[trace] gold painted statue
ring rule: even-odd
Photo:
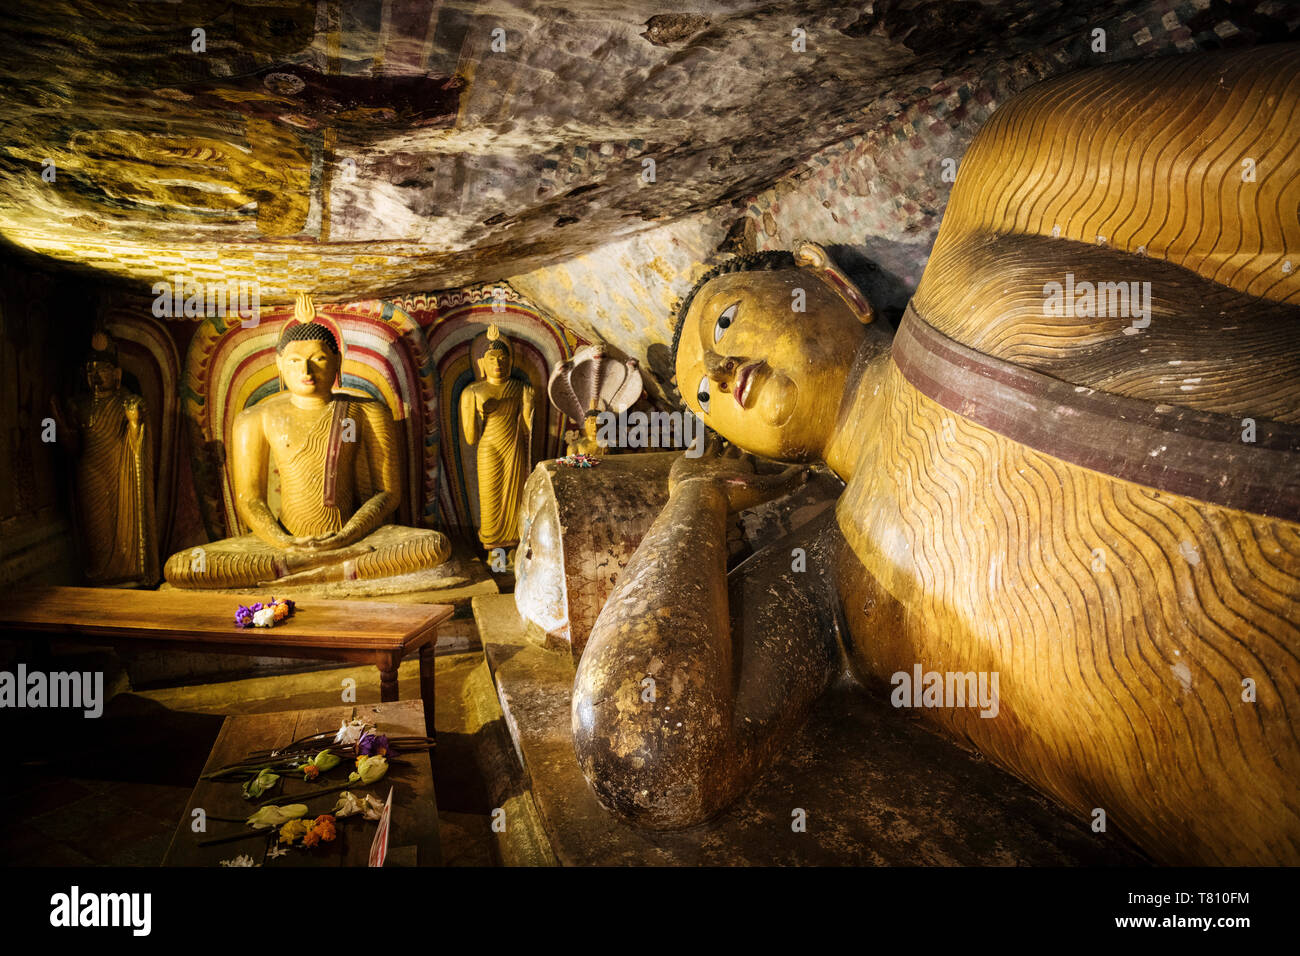
[[[564,433],[567,440],[566,454],[571,455],[584,455],[596,458],[603,456],[607,447],[598,441],[599,419],[600,411],[593,408],[586,413],[582,421],[582,428],[581,433],[575,430]]]
[[[296,323],[287,325],[278,342],[276,364],[286,390],[240,413],[234,424],[231,460],[239,517],[253,532],[174,554],[166,563],[165,576],[172,585],[189,588],[230,588],[383,578],[426,570],[445,562],[451,549],[442,533],[382,523],[399,507],[401,494],[400,454],[393,419],[383,404],[332,391],[343,360],[333,332],[317,321],[310,297],[299,294],[295,311]],[[267,500],[268,452],[280,474],[280,515],[274,514]]]
[[[513,356],[510,344],[495,325],[490,325],[486,333],[487,347],[477,364],[481,379],[463,389],[460,398],[460,416],[466,443],[478,446],[476,463],[480,516],[479,537],[484,549],[509,548],[518,543],[520,510],[524,483],[530,471],[531,434],[534,409],[534,389],[528,382],[512,376]]]
[[[698,825],[743,794],[827,685],[848,667],[868,692],[910,709],[1093,822],[1101,808],[1110,824],[1164,864],[1300,863],[1300,738],[1300,338],[1300,282],[1284,262],[1300,261],[1300,220],[1275,216],[1300,179],[1300,137],[1272,117],[1300,113],[1300,85],[1275,80],[1300,74],[1295,46],[1170,58],[1078,73],[1039,85],[1010,101],[982,128],[965,157],[922,281],[892,341],[860,294],[817,245],[735,259],[706,274],[679,310],[674,369],[687,407],[745,452],[796,464],[825,462],[847,485],[830,520],[792,535],[727,575],[727,515],[787,489],[799,473],[760,478],[742,458],[681,459],[672,471],[668,502],[620,577],[593,629],[576,674],[571,715],[578,762],[602,803],[638,825],[668,829]],[[1279,159],[1244,188],[1234,141]],[[806,291],[806,313],[791,311],[793,290]],[[1102,112],[1125,121],[1098,129]]]
[[[87,582],[96,586],[154,586],[159,578],[152,444],[146,419],[144,399],[121,386],[122,372],[113,342],[103,331],[92,337],[92,351],[83,369],[91,395],[74,400],[71,422],[56,401],[51,402],[60,443],[76,456],[75,484],[77,525]]]
[[[580,424],[580,430],[566,431],[567,455],[579,454],[600,457],[610,450],[597,439],[600,425],[599,417],[602,412],[615,416],[623,415],[643,394],[643,382],[637,361],[630,359],[619,360],[611,355],[605,343],[597,341],[579,348],[572,357],[556,366],[549,377],[548,394],[553,405],[568,418]]]

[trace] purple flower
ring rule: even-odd
[[[254,609],[241,605],[236,612],[235,617],[235,623],[237,627],[244,628],[253,626],[253,621]]]
[[[359,740],[357,744],[357,754],[364,756],[387,755],[390,750],[387,735],[366,733]]]

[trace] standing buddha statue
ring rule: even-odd
[[[530,450],[534,403],[534,388],[526,381],[512,376],[513,354],[509,343],[494,323],[486,330],[487,347],[477,364],[480,379],[463,390],[460,397],[460,417],[466,443],[477,446],[477,478],[480,512],[479,538],[487,551],[514,546],[519,541],[519,519],[523,486],[530,470]]]
[[[55,399],[51,402],[58,435],[68,437],[62,444],[76,456],[75,489],[77,526],[85,577],[91,585],[128,586],[152,586],[159,580],[154,497],[153,457],[143,398],[122,387],[122,373],[115,346],[107,334],[99,331],[92,337],[92,350],[82,369],[90,394],[73,399],[71,421]]]

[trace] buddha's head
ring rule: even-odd
[[[794,252],[768,252],[734,258],[705,274],[688,294],[678,311],[674,349],[677,386],[687,407],[721,436],[754,455],[785,461],[808,462],[821,459],[832,436],[848,375],[872,312],[862,295],[833,265],[822,248],[806,242]]]
[[[586,412],[583,422],[583,432],[588,440],[595,441],[597,438],[599,427],[599,418],[600,412],[596,409],[592,409]]]
[[[329,328],[318,322],[289,324],[282,333],[277,346],[276,364],[285,387],[294,395],[305,398],[329,399],[341,368],[342,358],[337,339]]]
[[[480,372],[487,381],[498,386],[510,378],[513,366],[512,354],[507,340],[501,334],[497,326],[494,324],[489,326],[487,333],[488,344],[485,352],[478,362]]]
[[[105,332],[96,332],[92,337],[91,350],[85,361],[83,368],[87,385],[96,398],[107,396],[117,391],[121,383],[122,371],[118,362],[116,347]]]

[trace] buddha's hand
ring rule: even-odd
[[[289,539],[288,550],[292,553],[314,553],[331,550],[342,546],[336,534],[293,537]]]
[[[684,456],[673,464],[669,478],[670,497],[677,489],[694,482],[706,482],[723,491],[727,496],[729,512],[737,512],[782,497],[798,488],[807,480],[808,470],[806,466],[793,465],[776,474],[755,474],[753,457],[732,447],[719,456],[716,446],[712,446],[695,459]]]

